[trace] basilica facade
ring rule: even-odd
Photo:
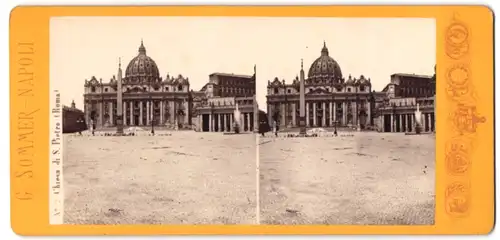
[[[281,129],[299,127],[299,114],[300,82],[304,79],[305,103],[305,121],[306,127],[342,127],[373,130],[383,132],[411,132],[415,123],[414,113],[418,105],[424,116],[424,130],[429,132],[434,131],[434,111],[435,77],[411,74],[395,74],[391,76],[391,80],[382,91],[375,91],[372,86],[370,77],[362,75],[358,77],[344,75],[338,62],[330,56],[325,42],[320,55],[310,66],[306,77],[302,63],[299,76],[289,82],[277,78],[268,82],[267,91],[267,107],[268,121],[277,123]]]
[[[114,76],[106,82],[95,77],[85,80],[84,89],[84,112],[86,124],[93,123],[98,130],[116,126],[117,104],[118,80],[122,81],[123,111],[123,123],[125,127],[136,126],[153,126],[181,129],[191,129],[197,131],[212,131],[223,132],[232,130],[234,116],[234,111],[238,105],[244,121],[241,126],[243,131],[253,131],[254,126],[255,70],[253,75],[242,75],[219,73],[209,75],[209,82],[197,92],[191,89],[189,78],[181,75],[173,76],[167,74],[165,78],[161,77],[158,66],[152,58],[148,56],[144,45],[141,40],[137,56],[132,59],[125,68],[125,76],[121,77],[121,63],[118,71],[119,77]]]

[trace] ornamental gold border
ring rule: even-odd
[[[494,108],[493,45],[493,12],[485,6],[159,6],[139,7],[111,6],[49,7],[21,6],[12,10],[10,18],[10,51],[11,187],[11,219],[13,231],[22,235],[145,235],[172,234],[486,234],[492,230],[494,223]],[[48,195],[49,191],[49,145],[47,140],[49,135],[49,19],[56,16],[265,16],[288,17],[411,17],[436,19],[437,40],[436,152],[436,200],[435,225],[423,226],[358,226],[346,225],[324,226],[287,226],[241,225],[236,226],[146,225],[95,226],[89,225],[49,225]],[[33,132],[29,138],[20,134],[27,129]]]

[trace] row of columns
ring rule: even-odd
[[[208,114],[208,120],[209,132],[234,132],[234,113],[229,113],[227,114]],[[252,119],[253,113],[241,113],[241,117],[240,122],[241,120],[240,132],[249,131],[253,131],[253,123]],[[202,129],[204,125],[203,120],[203,114],[199,114],[197,118],[198,122],[198,126]]]
[[[150,100],[140,100],[138,101],[123,101],[123,113],[124,125],[129,126],[139,126],[150,125],[153,119],[154,106]],[[114,113],[114,107],[117,102],[101,102],[96,105],[99,115],[96,120],[99,125],[97,126],[114,126],[116,123],[116,117]],[[176,116],[175,112],[180,106],[180,104],[173,101],[167,101],[159,100],[159,114],[154,117],[162,124],[166,122],[174,123]],[[182,103],[185,110],[185,115],[181,118],[177,119],[180,123],[189,123],[189,110],[188,101]],[[134,106],[136,102],[140,102],[139,107],[138,123],[134,116],[134,111],[136,108]],[[90,123],[90,105],[87,109],[87,122]],[[108,119],[104,118],[105,112],[104,104],[107,104],[107,109]],[[170,110],[169,119],[165,119],[165,110]],[[169,109],[165,109],[167,105]],[[146,117],[144,122],[144,116]]]
[[[320,102],[306,102],[305,106],[306,106],[305,116],[306,120],[306,127],[314,127],[319,126],[321,120],[321,126],[331,126],[333,121],[338,121],[340,125],[354,124],[358,123],[358,103],[351,101],[347,102],[329,101],[322,101]],[[283,102],[278,104],[278,109],[280,113],[280,124],[285,125],[290,125],[294,127],[298,126],[298,103],[294,102],[290,103]],[[271,124],[273,122],[272,115],[274,114],[276,106],[269,105],[268,114],[268,120]],[[371,117],[371,110],[367,101],[364,101],[366,114],[367,114],[367,122]],[[349,122],[347,110],[350,106],[353,119]],[[318,109],[322,109],[322,118],[319,120],[317,116]],[[290,120],[287,120],[287,112],[291,110],[291,125],[289,122]],[[342,117],[338,118],[337,114],[338,108],[342,110]],[[327,116],[326,111],[327,107],[329,110],[328,112],[330,121],[327,121]],[[312,107],[312,122],[311,120],[310,111]],[[339,102],[342,105],[337,106]]]
[[[390,114],[390,128],[390,132],[415,132],[416,123],[414,114]],[[430,132],[434,131],[435,127],[432,117],[435,113],[422,113],[422,117],[421,121],[422,125],[422,132]],[[386,118],[382,117],[381,125],[385,128],[385,119]]]

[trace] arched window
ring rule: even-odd
[[[179,85],[178,87],[178,91],[182,91],[183,90],[182,85]]]
[[[96,90],[95,86],[92,86],[91,88],[91,92],[93,92],[93,94]]]

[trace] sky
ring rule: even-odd
[[[324,41],[327,46],[331,57],[339,63],[344,77],[362,75],[371,78],[373,90],[380,91],[390,80],[390,75],[396,73],[410,73],[429,75],[433,75],[436,58],[436,32],[434,19],[414,18],[348,18],[220,17],[53,17],[50,24],[50,70],[51,88],[61,90],[63,104],[68,105],[74,100],[78,108],[83,109],[84,82],[93,76],[106,82],[117,74],[119,58],[121,58],[124,74],[128,62],[136,56],[142,39],[148,55],[157,63],[161,76],[181,74],[189,78],[192,90],[199,90],[208,80],[209,74],[216,72],[253,75],[255,64],[257,73],[257,99],[260,109],[265,110],[267,83],[277,77],[290,83],[299,74],[301,58],[303,60],[306,77],[312,61],[319,57]]]

